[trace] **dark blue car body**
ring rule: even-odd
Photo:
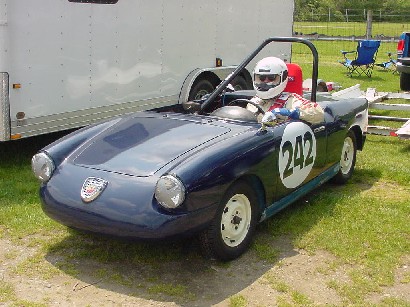
[[[66,225],[76,228],[115,235],[143,238],[162,238],[174,235],[192,234],[208,225],[215,213],[216,208],[228,186],[240,178],[247,178],[255,188],[261,192],[260,206],[267,216],[299,197],[301,193],[296,189],[288,189],[281,183],[278,170],[279,149],[285,127],[296,123],[291,121],[280,124],[263,133],[259,132],[260,124],[202,116],[167,113],[142,112],[82,130],[44,149],[55,161],[61,161],[54,175],[40,190],[44,210],[48,215]],[[355,116],[367,107],[364,100],[349,100],[349,103],[332,102],[325,108],[327,122],[312,129],[316,129],[317,155],[314,166],[304,183],[311,183],[312,188],[321,183],[316,182],[318,178],[324,181],[331,178],[337,171],[344,138],[348,127],[356,130],[361,146],[363,137],[359,126],[354,126]],[[156,180],[165,173],[175,173],[187,186],[187,199],[182,207],[172,211],[164,210],[153,198]],[[96,201],[86,205],[80,198],[80,191],[85,179],[91,176],[102,177],[110,183]],[[294,192],[289,200],[281,204],[281,199]]]
[[[259,122],[218,117],[213,114],[196,114],[148,111],[120,117],[79,130],[42,149],[53,161],[56,167],[49,180],[41,184],[40,193],[43,211],[52,218],[63,224],[77,229],[110,235],[143,239],[161,239],[178,236],[191,236],[203,232],[212,225],[230,188],[238,182],[245,184],[255,193],[257,221],[262,221],[335,176],[340,172],[346,135],[353,135],[355,149],[362,150],[365,141],[364,124],[367,114],[367,100],[360,99],[333,100],[330,95],[324,95],[319,103],[325,111],[325,122],[313,125],[297,120],[290,120],[262,130]],[[185,185],[185,198],[182,204],[174,209],[164,208],[155,197],[156,184],[161,177],[170,173]],[[102,178],[107,186],[95,200],[86,203],[79,194],[87,178]],[[232,259],[240,254],[235,254],[219,258]],[[225,95],[234,101],[236,93]]]

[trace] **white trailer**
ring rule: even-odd
[[[181,103],[210,91],[232,71],[232,66],[239,64],[251,50],[265,39],[272,36],[292,36],[294,1],[273,0],[269,1],[261,0],[248,1],[242,0],[154,0],[0,0],[0,141],[5,141],[79,127],[120,114],[156,108]],[[291,51],[289,44],[278,44],[265,53],[289,59]],[[245,89],[251,86],[251,66],[235,81],[235,87]]]

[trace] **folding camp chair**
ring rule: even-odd
[[[356,51],[341,51],[344,57],[343,61],[338,61],[342,64],[347,68],[349,77],[354,73],[357,73],[359,76],[364,74],[370,78],[371,77],[378,49],[380,45],[380,41],[372,40],[363,40],[358,42],[358,46]],[[348,59],[346,55],[351,53],[355,53],[355,59],[353,60]]]
[[[393,59],[392,57],[392,53],[390,52],[387,53],[389,60],[385,62],[375,64],[375,65],[380,67],[384,69],[385,70],[391,70],[393,74],[398,73],[397,68],[396,70],[397,59]]]

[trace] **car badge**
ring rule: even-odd
[[[81,192],[81,199],[86,203],[92,202],[94,200],[103,192],[106,187],[108,183],[109,182],[101,178],[92,177],[88,177],[85,181],[82,187]]]

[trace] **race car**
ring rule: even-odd
[[[298,38],[273,37],[266,40],[251,53],[211,94],[199,101],[187,102],[180,112],[148,111],[122,116],[78,130],[40,150],[32,159],[33,173],[41,181],[40,196],[44,212],[53,219],[69,227],[84,231],[129,238],[150,240],[197,236],[205,256],[225,261],[233,260],[243,254],[249,247],[257,225],[328,180],[344,184],[351,176],[355,166],[356,152],[364,147],[367,107],[367,100],[359,98],[355,99],[333,100],[331,95],[316,96],[318,57],[316,49],[311,42]],[[266,46],[272,43],[303,43],[312,50],[313,58],[311,101],[317,101],[324,110],[324,120],[316,125],[297,119],[289,119],[274,125],[262,126],[254,114],[245,107],[252,95],[248,91],[228,93],[229,84],[252,59]]]

